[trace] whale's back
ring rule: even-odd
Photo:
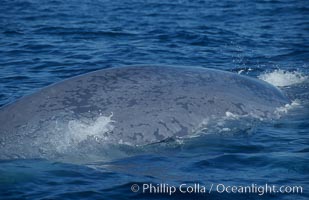
[[[160,66],[133,66],[117,68],[105,69],[79,76],[54,84],[4,107],[0,111],[0,141],[3,145],[3,149],[8,149],[8,145],[18,146],[25,142],[34,148],[44,139],[47,145],[53,145],[51,135],[62,134],[68,130],[77,132],[88,124],[98,123],[96,129],[90,131],[97,131],[100,138],[111,142],[140,145],[156,142],[171,137],[189,135],[199,130],[207,120],[223,117],[230,113],[234,115],[250,115],[262,118],[271,117],[278,107],[288,103],[287,99],[277,88],[262,81],[232,73],[204,68]],[[80,134],[92,135],[85,130]],[[13,145],[9,141],[15,141]]]

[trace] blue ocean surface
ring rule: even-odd
[[[74,76],[100,69],[138,64],[164,64],[180,66],[197,66],[228,71],[264,80],[278,87],[291,99],[291,103],[280,109],[281,118],[273,120],[264,120],[252,126],[253,131],[247,132],[242,129],[242,123],[234,123],[234,132],[222,130],[192,138],[163,141],[156,144],[135,147],[117,146],[106,149],[99,158],[93,158],[89,151],[89,158],[79,157],[77,151],[74,159],[20,159],[0,160],[0,200],[47,199],[208,199],[309,199],[309,8],[308,0],[293,1],[281,0],[220,0],[173,0],[132,0],[128,1],[112,0],[0,0],[0,108],[25,95],[31,94],[48,85]],[[239,190],[247,186],[252,189],[246,192]],[[271,192],[268,187],[276,186],[276,190]],[[171,193],[175,186],[177,192]]]

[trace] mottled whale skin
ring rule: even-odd
[[[132,145],[141,145],[158,142],[171,137],[180,137],[192,134],[202,127],[206,119],[226,116],[227,112],[237,115],[246,115],[251,114],[263,118],[271,116],[277,108],[286,104],[290,101],[275,87],[265,82],[237,74],[218,70],[196,67],[155,66],[129,66],[105,69],[72,78],[49,86],[31,95],[24,97],[17,101],[1,108],[0,113],[0,159],[8,158],[13,155],[17,157],[40,157],[46,151],[58,150],[66,139],[67,145],[84,142],[85,138],[90,139],[94,135],[90,132],[96,131],[95,140],[99,140]],[[72,121],[76,126],[77,122],[84,124],[73,127],[73,131],[78,132],[77,138],[65,138],[66,131],[70,129],[72,133]],[[95,124],[96,120],[101,116],[105,116],[103,123]],[[88,124],[90,128],[89,130],[84,127]],[[62,135],[57,139],[56,134]]]

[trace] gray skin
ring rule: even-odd
[[[31,95],[24,97],[17,101],[1,108],[0,113],[0,159],[15,158],[29,158],[40,157],[53,151],[62,151],[58,147],[64,144],[63,139],[68,129],[68,124],[73,120],[91,126],[100,115],[107,116],[112,115],[112,128],[96,133],[94,139],[98,142],[106,142],[136,145],[143,145],[158,142],[173,137],[184,137],[195,133],[204,128],[205,120],[223,118],[228,112],[239,115],[253,116],[261,118],[272,117],[277,108],[290,102],[276,87],[265,82],[233,73],[211,69],[195,67],[151,66],[129,66],[127,67],[105,69],[72,78],[49,86]],[[76,140],[70,138],[65,145],[81,145],[85,139]],[[86,139],[90,141],[93,136],[90,132]],[[55,136],[59,134],[60,138]]]

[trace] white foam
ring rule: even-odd
[[[300,102],[299,100],[295,100],[293,101],[289,104],[287,104],[283,106],[276,109],[275,114],[276,114],[280,117],[283,114],[289,113],[287,112],[289,111],[296,108],[300,106]]]
[[[242,69],[238,71],[238,74],[241,74],[246,70]]]
[[[104,116],[100,114],[100,116],[94,120],[80,121],[82,120],[72,120],[68,122],[66,131],[63,131],[61,135],[60,133],[61,138],[54,138],[53,140],[56,145],[57,151],[62,152],[69,148],[75,147],[82,142],[91,139],[99,142],[100,141],[104,141],[108,139],[106,135],[106,133],[110,132],[114,129],[114,125],[112,124],[116,121],[112,120],[113,114],[109,116]]]
[[[191,138],[198,137],[201,135],[217,133],[232,133],[243,130],[247,132],[248,132],[249,129],[254,128],[256,122],[263,121],[264,119],[257,115],[250,113],[241,115],[239,114],[233,113],[229,111],[226,111],[224,116],[220,117],[212,116],[208,118],[203,119],[199,125],[198,128],[194,130],[192,135],[189,135],[185,137],[187,138]]]
[[[228,111],[224,114],[226,114],[226,118],[229,119],[239,119],[240,117],[240,115],[235,114]]]
[[[291,72],[279,69],[272,72],[262,74],[258,76],[258,78],[271,84],[275,86],[281,87],[288,86],[301,83],[308,79],[308,76],[306,76],[297,71]]]
[[[262,121],[265,119],[256,113],[250,112],[251,113],[241,115],[232,113],[232,112],[227,111],[225,114],[225,117],[222,118],[225,120],[241,120],[247,118],[258,119],[256,120]]]
[[[241,74],[246,73],[247,75],[250,71],[254,71],[253,70],[252,68],[244,68],[246,69],[241,69],[236,73]]]

